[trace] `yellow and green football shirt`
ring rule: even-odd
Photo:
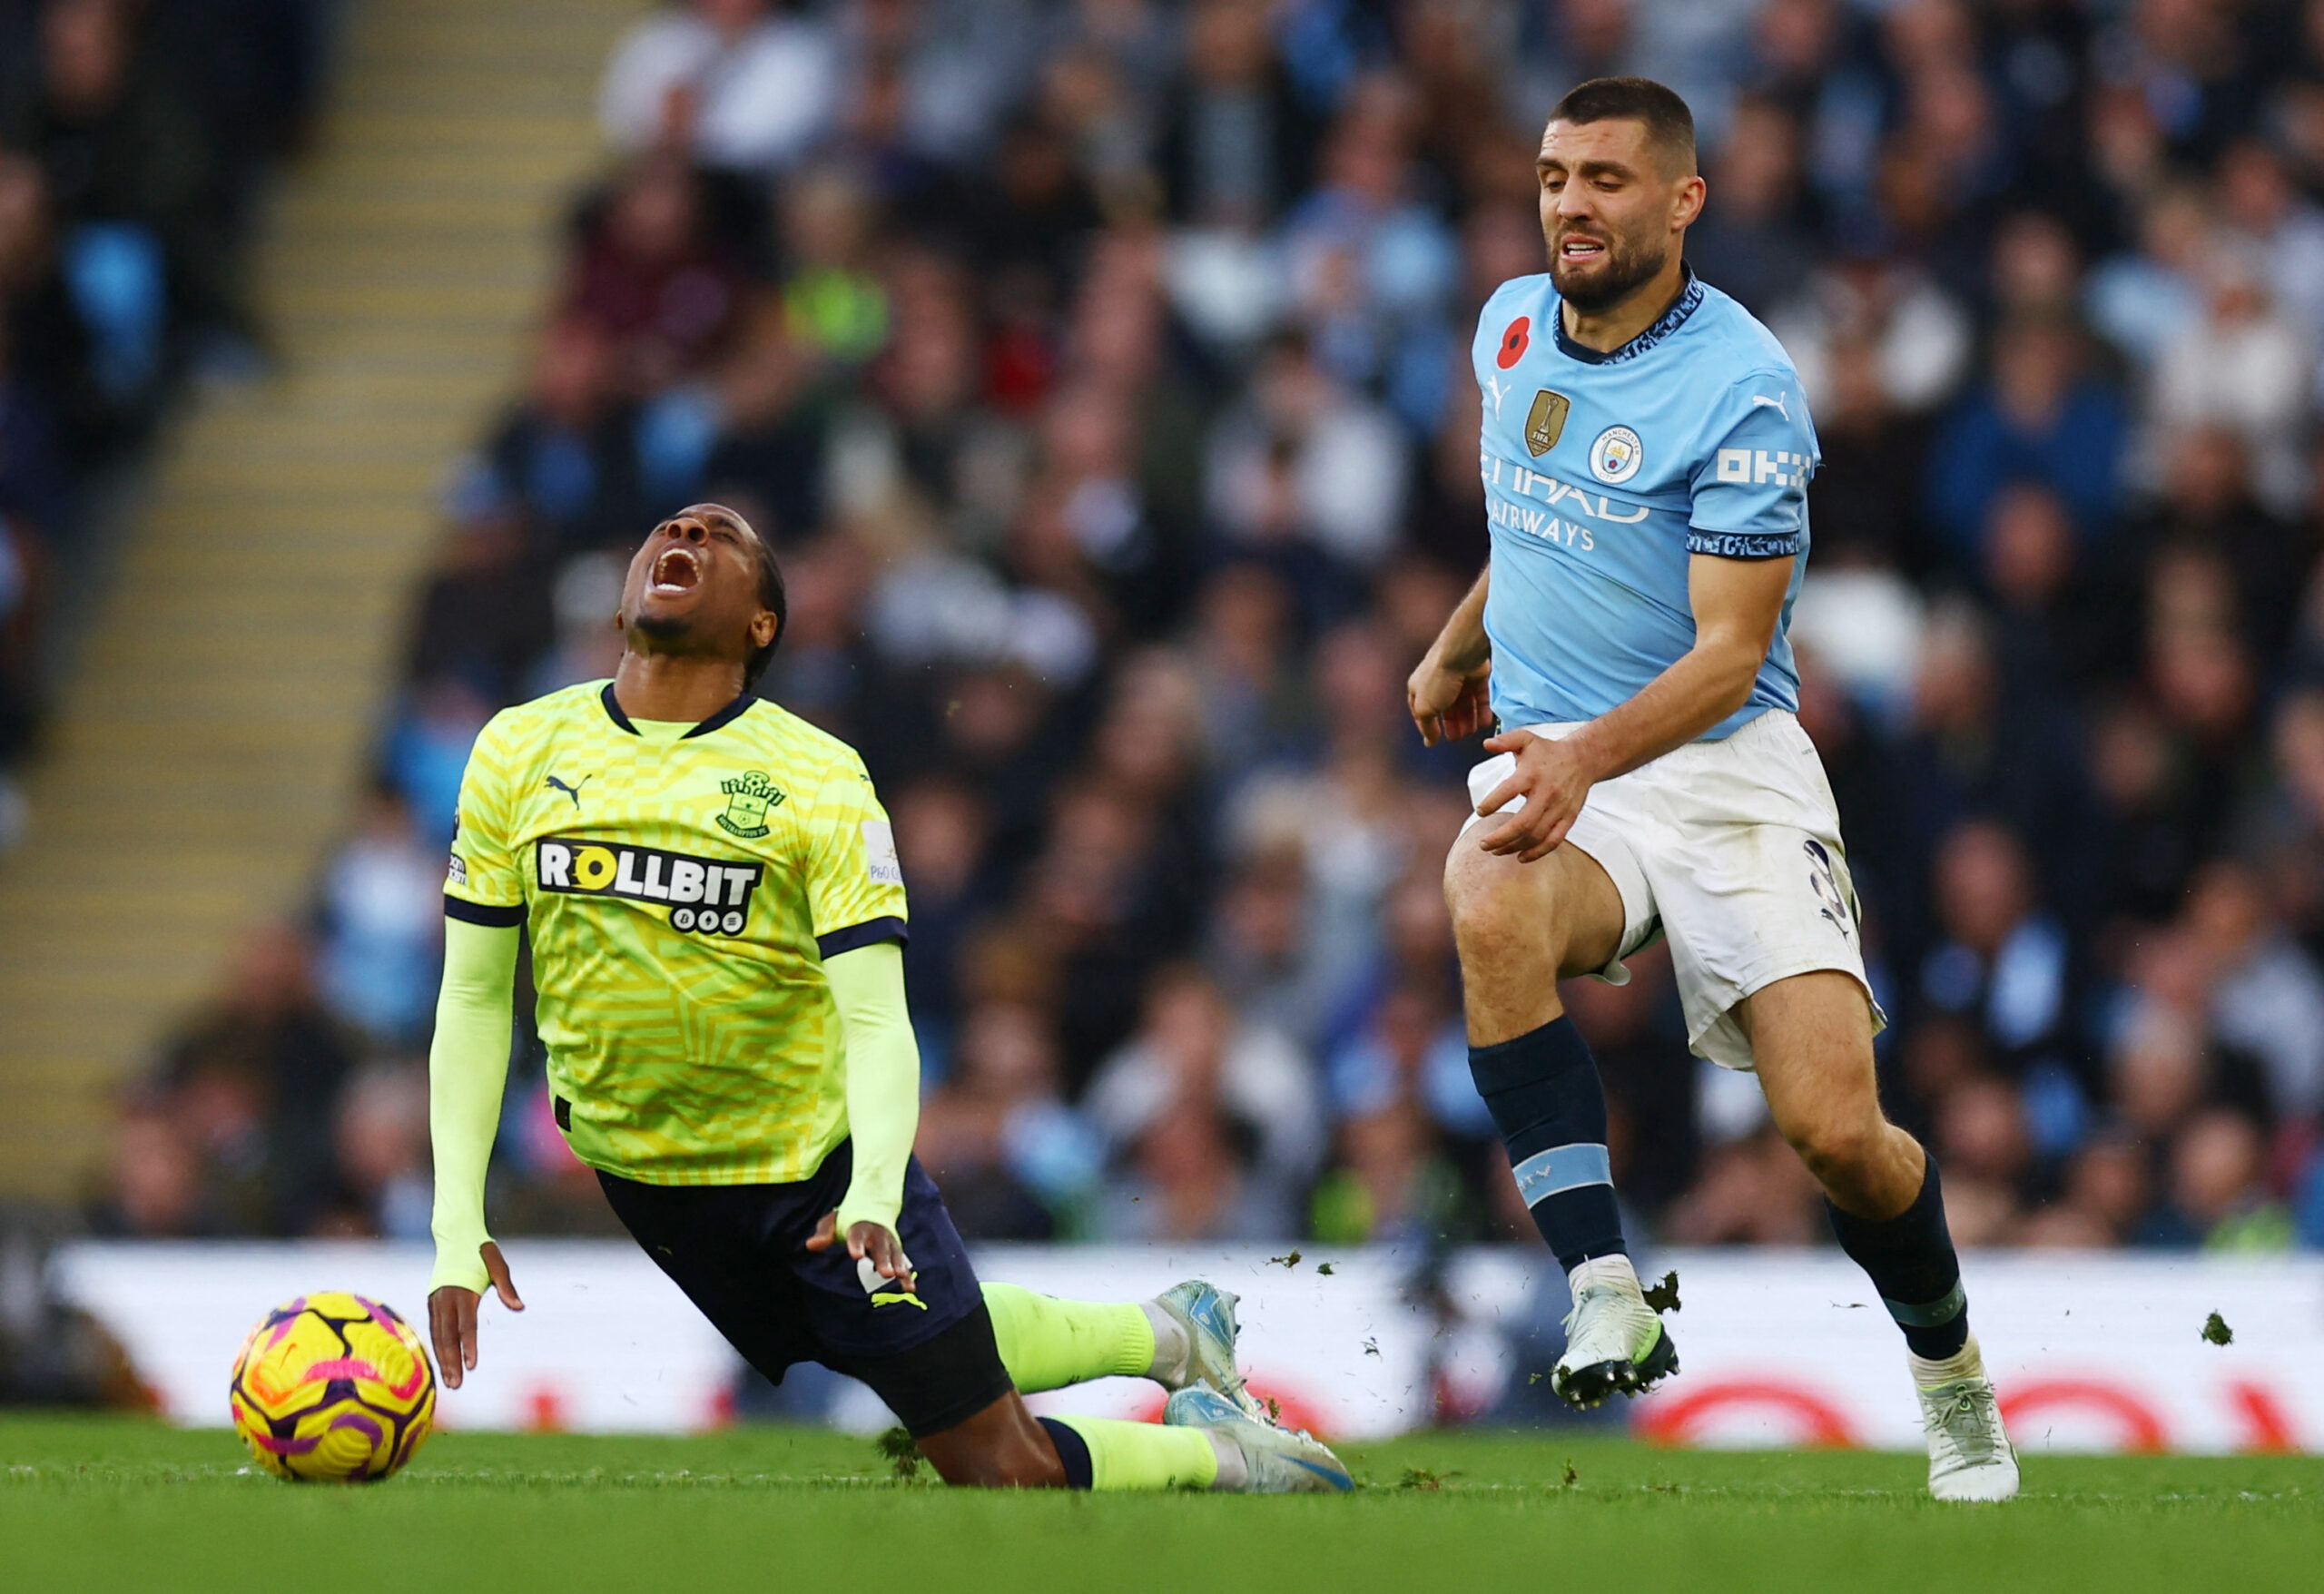
[[[498,713],[478,736],[464,777],[447,889],[447,913],[478,923],[528,927],[541,1035],[560,1122],[582,1161],[626,1178],[662,1185],[793,1182],[808,1177],[848,1133],[844,1044],[822,960],[853,948],[905,937],[906,900],[888,819],[855,751],[773,704],[746,697],[696,726],[632,723],[606,682],[574,686]]]

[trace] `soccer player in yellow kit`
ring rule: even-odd
[[[913,1157],[920,1063],[904,1002],[905,892],[887,819],[856,753],[751,691],[781,636],[785,596],[773,554],[738,513],[699,504],[656,526],[630,563],[617,623],[627,644],[615,675],[504,711],[481,733],[466,771],[446,892],[446,966],[430,1064],[437,1259],[429,1300],[430,1331],[448,1386],[477,1364],[478,1299],[487,1286],[521,1311],[508,1265],[486,1228],[482,1193],[505,1081],[519,935],[527,931],[556,1121],[633,1236],[746,1359],[773,1380],[804,1359],[860,1377],[887,1402],[947,1482],[989,1486],[1346,1491],[1348,1474],[1324,1445],[1268,1422],[1235,1372],[1233,1296],[1193,1280],[1143,1304],[1075,1304],[978,1280],[934,1185]],[[1172,1390],[1163,1424],[1031,1416],[1020,1393],[1108,1375],[1147,1376]]]

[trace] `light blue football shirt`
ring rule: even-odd
[[[1821,457],[1796,369],[1775,338],[1738,302],[1688,273],[1679,299],[1640,336],[1609,354],[1587,349],[1564,336],[1559,297],[1547,273],[1504,282],[1482,311],[1472,358],[1484,401],[1480,456],[1491,529],[1491,581],[1483,622],[1492,648],[1492,707],[1505,728],[1592,719],[1630,698],[1692,646],[1696,634],[1687,588],[1690,554],[1747,558],[1798,556],[1771,647],[1745,706],[1704,733],[1719,740],[1770,708],[1797,709],[1797,677],[1787,633],[1809,549],[1807,485]]]

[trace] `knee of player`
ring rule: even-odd
[[[1462,940],[1487,940],[1516,929],[1520,916],[1518,895],[1505,878],[1500,878],[1482,854],[1465,858],[1462,852],[1475,850],[1457,847],[1447,862],[1444,879],[1444,897],[1456,937]],[[1538,920],[1532,927],[1537,935],[1541,928]]]
[[[1546,978],[1553,980],[1568,962],[1571,940],[1553,904],[1546,904],[1516,881],[1471,879],[1446,891],[1455,944],[1463,969],[1471,979],[1495,985],[1508,981],[1529,982]]]
[[[1817,1115],[1783,1127],[1786,1137],[1812,1173],[1827,1185],[1834,1182],[1853,1183],[1856,1176],[1871,1172],[1877,1162],[1888,1130],[1885,1122],[1876,1115]]]
[[[1471,865],[1464,854],[1464,849],[1456,842],[1446,857],[1443,872],[1442,886],[1448,910],[1457,921],[1468,900],[1472,889],[1469,879]]]

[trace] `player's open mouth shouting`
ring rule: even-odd
[[[682,546],[674,546],[658,556],[653,564],[649,590],[656,595],[677,595],[695,588],[701,578],[701,564],[693,551]]]
[[[756,534],[730,509],[706,503],[683,509],[655,527],[634,556],[627,579],[630,625],[658,645],[693,652],[713,636],[728,635],[758,609],[760,566]]]

